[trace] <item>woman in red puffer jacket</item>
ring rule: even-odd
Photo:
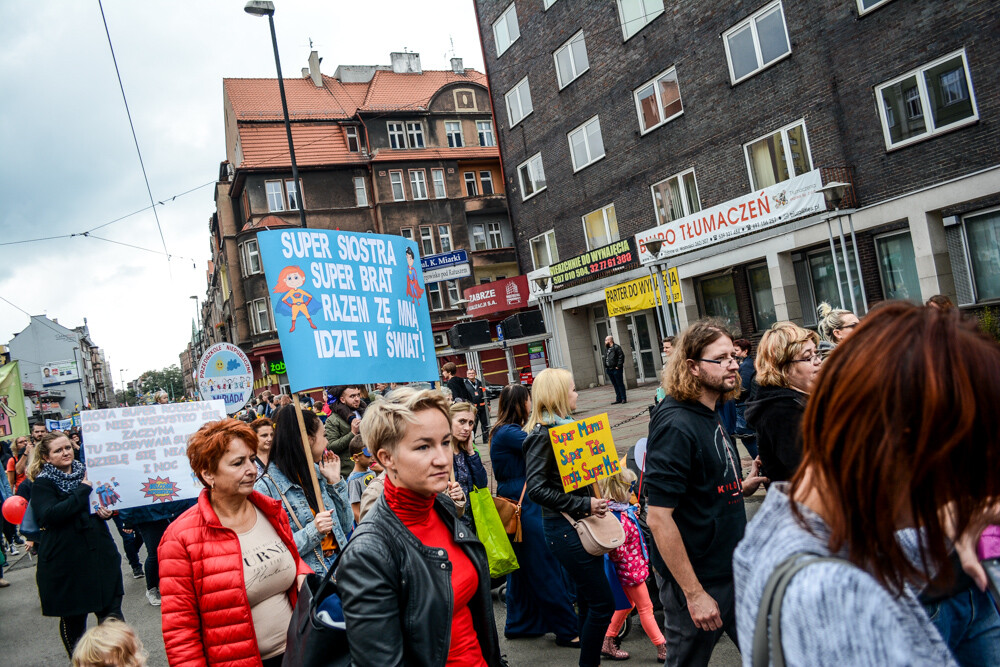
[[[278,667],[285,652],[285,636],[302,580],[311,570],[303,563],[293,540],[286,513],[280,503],[252,490],[257,471],[252,457],[258,444],[255,432],[242,421],[227,419],[206,424],[190,439],[187,452],[193,470],[208,488],[201,492],[197,505],[184,512],[166,531],[158,549],[163,635],[168,661],[173,666]]]

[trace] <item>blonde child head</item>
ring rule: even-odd
[[[147,655],[141,642],[131,627],[125,623],[113,618],[109,619],[87,631],[79,641],[73,653],[72,662],[73,667],[145,667]]]
[[[624,458],[620,463],[621,472],[606,479],[598,482],[603,497],[621,503],[629,503],[632,491],[631,488],[632,484],[637,478],[633,471],[626,467]]]

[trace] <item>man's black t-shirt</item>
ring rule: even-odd
[[[467,391],[465,380],[453,375],[445,384],[449,389],[451,391],[453,400],[459,400],[471,403],[473,402]]]
[[[746,518],[742,490],[742,474],[736,447],[718,419],[717,413],[698,402],[676,400],[668,396],[655,408],[650,422],[644,483],[650,506],[674,508],[673,514],[695,574],[702,583],[724,581],[732,578],[732,555],[745,530]],[[656,569],[669,579],[669,573],[662,564]]]

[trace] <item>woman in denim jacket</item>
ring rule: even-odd
[[[301,412],[311,442],[312,460],[307,463],[293,406],[285,406],[276,413],[273,442],[268,465],[253,487],[258,491],[281,502],[289,516],[290,525],[300,556],[315,572],[321,574],[325,572],[335,553],[344,547],[353,522],[353,514],[348,499],[346,482],[341,477],[339,456],[327,450],[321,420],[311,411],[305,410]],[[309,463],[316,467],[324,511],[320,512],[308,471]]]

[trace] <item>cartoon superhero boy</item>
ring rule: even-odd
[[[278,277],[277,284],[274,289],[274,293],[283,293],[280,301],[290,312],[292,320],[290,332],[295,330],[297,315],[304,314],[312,329],[317,329],[311,318],[310,311],[316,308],[318,304],[310,308],[313,299],[312,295],[300,288],[306,282],[306,277],[302,269],[297,266],[287,266],[281,270]],[[278,312],[284,312],[285,308],[280,308]]]
[[[417,273],[416,269],[414,265],[415,257],[411,248],[407,247],[405,251],[408,265],[406,294],[411,297],[411,303],[420,304],[420,300],[424,291],[420,286],[418,282]]]

